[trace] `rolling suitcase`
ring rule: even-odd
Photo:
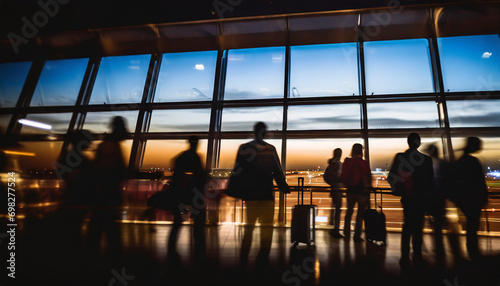
[[[364,214],[365,232],[367,241],[374,244],[386,246],[387,244],[387,240],[386,219],[385,215],[382,211],[383,210],[382,205],[382,192],[381,195],[381,202],[379,207],[376,200],[377,195],[375,191],[375,209],[367,209]],[[380,212],[376,210],[377,206],[382,210]]]
[[[298,205],[295,205],[292,209],[291,241],[296,245],[299,243],[306,243],[309,247],[315,240],[315,217],[317,210],[317,206],[312,204],[312,189],[310,195],[310,204],[305,206],[304,201],[304,178],[299,176],[298,180],[298,184],[299,188],[298,193]]]

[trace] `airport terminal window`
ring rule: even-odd
[[[208,132],[209,130],[210,117],[211,113],[210,109],[178,109],[174,110],[153,110],[149,131],[152,132]]]
[[[438,44],[442,70],[445,91],[455,92],[460,91],[489,91],[500,90],[500,38],[498,34],[492,35],[483,35],[454,37],[438,38]]]
[[[294,106],[289,106],[288,111],[288,121],[287,126],[288,130],[303,130],[348,129],[359,129],[361,125],[360,122],[360,104],[337,104],[335,105],[316,105]]]
[[[415,102],[380,103],[371,103],[367,104],[368,124],[368,128],[373,129],[398,128],[438,128],[439,124],[437,107],[435,102],[421,101]]]
[[[128,132],[131,133],[135,132],[136,124],[137,123],[138,111],[109,111],[105,112],[88,112],[86,116],[83,128],[88,130],[94,133],[107,133],[111,132],[111,121],[113,117],[117,116],[121,116],[125,118],[126,126]]]
[[[36,169],[42,169],[52,170],[54,169],[53,164],[58,161],[59,157],[62,147],[63,141],[39,141],[37,142],[21,142],[22,146],[18,150],[26,154],[20,155],[16,155],[12,158],[17,161],[20,170],[25,171]]]
[[[447,101],[448,117],[449,117],[450,127],[500,127],[500,100],[475,100],[453,101]]]
[[[207,101],[212,100],[215,76],[215,72],[217,57],[217,51],[205,51],[201,52],[168,53],[163,55],[155,96],[155,102],[201,101]]]
[[[370,156],[370,164],[371,170],[381,169],[379,171],[388,171],[391,167],[396,153],[403,152],[408,149],[407,137],[402,137],[398,138],[369,138]],[[434,144],[438,147],[440,158],[443,158],[443,151],[442,142],[441,138],[421,137],[421,145],[418,150],[426,155],[426,150],[430,144]],[[378,187],[389,187],[387,182],[378,181]]]
[[[15,62],[11,63],[4,63],[0,64],[0,108],[11,107],[15,107],[16,104],[25,82],[31,66],[31,62]]]
[[[99,69],[90,99],[90,104],[107,104],[130,103],[137,103],[141,102],[146,78],[149,66],[151,55],[134,55],[132,56],[123,56],[103,57]]]
[[[287,170],[292,171],[308,171],[306,170],[315,171],[324,171],[328,165],[327,161],[333,157],[333,150],[337,148],[342,148],[342,156],[341,161],[350,156],[351,149],[353,144],[358,143],[363,144],[363,140],[360,138],[340,138],[338,139],[287,139]],[[315,183],[323,185],[324,182],[321,180]],[[303,155],[307,153],[307,157]]]
[[[150,170],[153,168],[159,168],[165,171],[173,171],[174,165],[174,159],[182,152],[188,149],[189,147],[187,140],[148,140],[146,143],[146,147],[142,166],[141,170]],[[199,141],[199,143],[197,151],[201,159],[202,165],[205,166],[206,156],[208,145],[208,140],[204,139]]]
[[[391,94],[404,93],[421,93],[434,92],[433,81],[432,77],[428,41],[425,39],[409,39],[411,40],[382,41],[364,42],[364,53],[366,77],[366,89],[367,95]]]
[[[44,65],[38,82],[29,106],[61,106],[74,105],[78,96],[79,91],[81,87],[84,76],[88,63],[88,58],[84,58],[80,59],[58,60],[47,61]]]
[[[22,126],[21,130],[21,134],[66,134],[72,115],[71,113],[55,113],[53,114],[28,114],[25,119],[29,121],[27,122],[19,120]]]
[[[221,148],[219,160],[219,164],[218,168],[222,169],[233,170],[235,162],[238,149],[240,145],[251,141],[254,137],[250,137],[247,139],[225,139],[221,140]],[[281,157],[282,141],[278,139],[265,139],[265,141],[275,147],[279,158],[281,163]]]
[[[275,107],[261,107],[239,108],[224,108],[222,114],[222,122],[221,131],[253,131],[254,124],[258,121],[262,121],[266,123],[269,131],[275,131],[282,130],[283,112],[283,107],[279,106]]]
[[[9,114],[1,114],[0,117],[0,131],[1,133],[5,133],[9,124],[11,117],[11,115]]]
[[[342,43],[340,44],[312,45],[304,46],[294,46],[290,48],[291,65],[290,78],[290,97],[317,97],[328,96],[351,95],[359,95],[358,76],[357,47],[357,43]]]
[[[500,170],[500,149],[499,147],[500,137],[481,137],[479,136],[482,142],[482,150],[472,154],[472,156],[477,157],[482,165],[484,172],[488,172],[488,166],[491,171],[496,170]],[[466,137],[452,137],[452,144],[455,151],[455,157],[456,159],[460,158],[463,154],[463,150],[466,145]],[[490,186],[493,188],[498,189],[498,184],[495,184],[495,186]],[[473,133],[469,136],[475,136]]]
[[[232,50],[227,51],[227,72],[224,99],[229,100],[256,99],[279,98],[283,98],[284,87],[285,53],[285,47],[268,47],[266,48],[240,49]]]

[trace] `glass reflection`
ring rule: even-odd
[[[185,109],[180,110],[157,110],[153,111],[149,131],[152,132],[205,132],[209,130],[210,117],[211,113],[210,109]]]
[[[199,101],[207,101],[212,99],[215,76],[215,72],[217,56],[217,51],[205,51],[201,52],[169,53],[163,55],[155,97],[155,102]]]
[[[366,81],[366,90],[368,95],[375,94],[417,93],[434,92],[433,81],[432,77],[428,41],[425,39],[409,39],[411,40],[381,41],[366,42],[364,46]]]
[[[439,124],[437,107],[435,102],[399,102],[397,103],[371,103],[367,104],[368,120],[368,127],[371,129],[394,128],[438,128]]]
[[[262,121],[266,123],[269,131],[273,131],[282,130],[283,111],[283,107],[253,107],[249,108],[224,108],[222,114],[222,131],[253,131],[254,124],[258,121]]]
[[[254,99],[275,98],[282,98],[284,89],[284,75],[285,53],[285,47],[271,47],[269,48],[259,48],[247,49],[229,50],[227,54],[227,72],[224,99],[229,100]]]
[[[31,101],[30,106],[57,106],[74,105],[78,96],[79,91],[81,87],[83,79],[88,63],[88,58],[84,58],[80,59],[60,60],[47,61],[43,68]]]
[[[15,62],[13,63],[4,63],[0,64],[0,107],[14,107],[16,104],[23,87],[28,74],[29,70],[31,66],[31,62]]]
[[[94,133],[110,133],[110,124],[113,117],[117,116],[121,116],[125,118],[126,126],[128,132],[134,132],[136,127],[137,119],[138,115],[138,111],[111,111],[106,112],[91,112],[87,113],[84,124],[83,129],[86,129]]]
[[[447,101],[448,114],[451,127],[496,127],[500,126],[500,100],[468,100],[466,101]]]
[[[90,104],[107,104],[130,103],[138,103],[141,101],[151,56],[149,55],[134,55],[132,56],[124,56],[106,57],[102,58],[100,66],[90,99]]]
[[[445,91],[489,91],[500,90],[500,38],[498,34],[490,35],[465,36],[457,37],[437,38],[442,70]]]
[[[21,134],[63,134],[67,132],[72,115],[71,113],[59,113],[55,114],[27,114],[26,119],[40,123],[50,125],[51,129],[49,130],[30,126],[22,124],[21,130]]]
[[[287,128],[290,130],[310,130],[333,129],[359,129],[361,125],[360,116],[360,108],[359,104],[339,104],[337,105],[318,105],[296,106],[290,106],[288,109],[288,121]]]
[[[357,47],[356,43],[343,43],[341,44],[313,45],[314,46],[295,46],[290,48],[291,62],[290,84],[291,88],[291,92],[290,97],[314,97],[327,96],[350,95],[359,95],[358,78]]]

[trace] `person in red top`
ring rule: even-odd
[[[346,185],[347,189],[346,198],[347,196],[347,209],[345,217],[344,234],[346,238],[350,237],[351,218],[354,211],[354,207],[357,202],[358,206],[358,210],[356,216],[356,221],[354,235],[354,240],[357,242],[363,241],[361,235],[364,211],[369,206],[369,197],[371,186],[371,173],[368,163],[363,158],[363,146],[358,143],[353,145],[351,152],[351,158],[346,158],[343,164],[341,174],[342,182]]]

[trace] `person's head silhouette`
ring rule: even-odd
[[[189,145],[190,143],[190,149],[192,150],[196,150],[198,146],[199,140],[197,136],[196,136],[193,135],[188,138]]]
[[[439,152],[437,146],[434,144],[430,144],[427,148],[427,152],[429,155],[430,156],[434,158],[438,158],[439,156]]]
[[[265,123],[263,122],[257,122],[254,126],[254,134],[257,141],[262,142],[264,141],[265,136],[267,132],[267,127]]]
[[[357,143],[355,143],[352,147],[351,153],[351,157],[363,157],[363,146],[361,144]]]
[[[336,148],[335,150],[334,148],[333,154],[333,158],[338,159],[340,159],[342,155],[342,149],[340,148]]]
[[[125,124],[125,119],[120,116],[116,116],[112,119],[111,123],[112,135],[112,140],[117,141],[121,141],[125,139],[127,135],[127,132]]]
[[[417,149],[421,144],[421,138],[419,134],[417,133],[412,133],[408,135],[407,142],[408,144],[410,149]]]
[[[467,140],[467,145],[464,150],[464,151],[466,154],[470,154],[478,151],[482,149],[482,141],[477,137],[468,137]]]

